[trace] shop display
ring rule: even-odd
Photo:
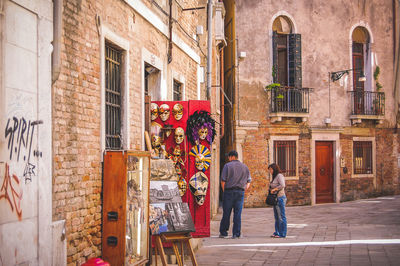
[[[149,190],[150,168],[150,152],[120,151],[107,151],[104,156],[103,212],[103,222],[102,254],[104,259],[112,265],[130,265],[143,264],[147,262],[149,258],[148,239],[149,241]]]
[[[192,234],[193,237],[206,237],[210,235],[210,193],[207,193],[210,185],[211,145],[215,135],[215,121],[211,118],[209,101],[202,101],[193,100],[189,101],[155,101],[158,107],[158,116],[153,122],[157,123],[155,132],[151,132],[157,135],[158,130],[162,132],[160,140],[160,146],[168,153],[165,158],[169,158],[174,164],[177,177],[177,187],[183,202],[187,202],[193,221],[196,230]]]

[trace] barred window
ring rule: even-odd
[[[106,144],[106,149],[121,149],[122,144],[121,141],[121,105],[122,101],[121,92],[121,66],[122,52],[117,50],[106,43],[105,48],[106,55],[105,56],[105,122],[106,126],[105,130]]]
[[[354,174],[371,174],[373,169],[372,165],[372,142],[370,141],[354,141],[353,144],[353,164]]]
[[[277,163],[285,176],[296,176],[296,141],[274,141],[274,162]]]
[[[182,83],[179,82],[175,80],[173,82],[173,100],[176,101],[181,101],[182,99]]]

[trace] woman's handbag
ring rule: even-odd
[[[275,194],[271,193],[270,189],[269,192],[266,198],[266,201],[265,201],[267,205],[273,206],[277,205],[278,197],[277,199],[277,194]]]

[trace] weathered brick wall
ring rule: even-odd
[[[342,167],[340,173],[341,201],[345,201],[382,195],[399,194],[397,157],[398,150],[393,148],[398,146],[398,139],[397,134],[393,134],[393,129],[387,129],[377,128],[375,129],[370,129],[370,137],[375,137],[376,145],[376,164],[372,167],[375,167],[376,181],[376,189],[374,185],[374,177],[364,177],[356,178],[352,177],[353,170],[353,154],[352,147],[353,137],[357,137],[359,135],[341,134],[340,139],[342,152],[341,155],[345,160],[348,171],[345,175]]]
[[[101,122],[101,108],[100,41],[94,17],[100,15],[102,25],[106,25],[114,33],[129,41],[130,55],[129,89],[130,115],[129,127],[130,137],[130,149],[140,150],[142,146],[142,138],[141,134],[142,116],[140,110],[142,95],[142,49],[143,47],[166,63],[168,39],[123,1],[117,0],[106,0],[102,1],[88,0],[79,1],[65,0],[63,13],[62,66],[60,77],[53,87],[53,145],[54,162],[53,195],[53,220],[66,219],[67,261],[68,265],[79,265],[90,257],[101,256],[101,225],[102,159],[100,126]],[[185,77],[186,97],[192,99],[197,98],[197,64],[182,51],[174,45],[173,50],[173,60],[164,71],[170,81],[171,69],[176,70]],[[188,43],[192,43],[183,34],[181,38]],[[198,23],[193,19],[193,25]]]
[[[269,178],[268,166],[272,161],[269,157],[269,142],[271,131],[269,127],[261,127],[257,130],[250,130],[246,131],[246,137],[242,146],[243,161],[249,168],[252,178],[252,182],[250,188],[245,195],[245,207],[258,207],[265,206],[265,198],[267,194],[269,185]],[[304,134],[299,134],[299,142],[298,152],[299,156],[298,161],[298,180],[286,180],[286,187],[285,191],[287,196],[289,205],[304,205],[312,203],[310,195],[311,191],[311,168],[310,145],[310,135],[306,133]],[[290,127],[285,130],[289,132],[293,131],[293,127]]]

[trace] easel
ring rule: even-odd
[[[190,240],[192,238],[190,233],[170,233],[166,234],[155,235],[155,265],[157,266],[157,250],[159,251],[161,259],[163,266],[167,266],[167,262],[162,242],[171,242],[172,244],[173,250],[175,254],[178,266],[183,266],[184,256],[183,252],[185,243],[188,249],[191,258],[193,266],[198,266]],[[178,244],[179,242],[181,245],[181,253],[179,253]]]

